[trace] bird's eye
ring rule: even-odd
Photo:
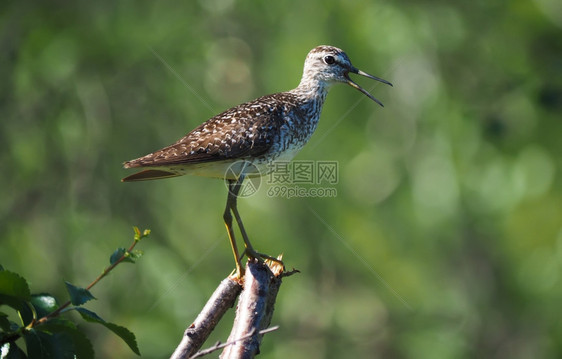
[[[324,57],[324,62],[329,65],[331,65],[335,63],[335,58],[333,56],[329,55]]]

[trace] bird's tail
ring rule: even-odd
[[[172,172],[161,170],[156,170],[151,169],[147,170],[144,170],[131,175],[124,178],[120,181],[125,182],[140,181],[158,179],[168,178],[180,176],[180,174]]]

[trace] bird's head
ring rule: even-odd
[[[334,83],[345,83],[355,88],[377,103],[382,106],[382,103],[361,87],[349,78],[349,73],[361,75],[392,86],[390,82],[372,75],[366,73],[354,67],[346,53],[341,49],[331,46],[318,46],[309,52],[305,61],[302,83],[314,81],[322,83],[329,86]]]

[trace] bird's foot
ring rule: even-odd
[[[245,269],[240,263],[236,263],[236,268],[232,270],[232,271],[229,276],[232,279],[240,283],[242,283],[242,279],[244,278],[245,273]]]
[[[255,250],[248,248],[246,248],[245,254],[247,255],[249,259],[256,259],[261,262],[265,262],[270,268],[276,267],[280,267],[280,271],[282,272],[286,269],[282,260],[283,255],[282,254],[277,257],[277,258],[261,253],[255,251]]]

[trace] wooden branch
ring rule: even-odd
[[[194,322],[185,330],[182,340],[172,355],[170,359],[186,359],[192,356],[199,350],[218,323],[224,314],[228,309],[233,307],[236,300],[242,289],[241,284],[227,276],[220,284],[206,304],[205,306]]]
[[[259,353],[259,345],[264,334],[276,329],[277,327],[268,329],[273,313],[275,300],[281,284],[282,277],[291,275],[299,271],[284,272],[284,266],[276,261],[266,260],[265,263],[254,260],[248,260],[244,282],[244,292],[242,286],[235,278],[229,277],[222,281],[196,319],[185,331],[182,340],[172,355],[170,359],[185,359],[202,356],[219,349],[226,348],[220,356],[224,359],[252,358]],[[199,352],[198,351],[214,329],[226,311],[233,306],[241,291],[242,291],[236,313],[233,328],[226,344],[219,343],[207,350]]]
[[[232,342],[222,343],[220,341],[211,347],[207,349],[198,351],[195,355],[192,356],[188,359],[195,359],[201,357],[202,357],[213,352],[224,348],[235,343],[235,342],[239,340],[243,340],[250,336],[254,334],[252,331],[247,337],[239,338],[236,340]],[[277,326],[266,329],[260,331],[259,334],[264,334],[277,330],[280,326]]]
[[[240,297],[232,330],[229,337],[228,342],[234,342],[233,345],[227,346],[220,356],[223,359],[248,359],[252,358],[259,353],[259,346],[263,335],[259,331],[269,326],[273,313],[275,300],[280,286],[283,271],[283,267],[277,263],[268,261],[269,266],[265,263],[254,260],[248,261],[244,281],[244,289]],[[240,338],[246,338],[243,340],[236,340]]]

